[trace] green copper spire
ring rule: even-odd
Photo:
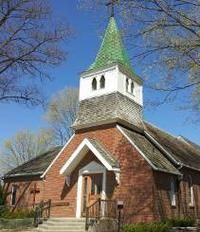
[[[95,71],[104,68],[108,67],[113,64],[121,64],[125,69],[133,74],[134,74],[134,72],[131,66],[131,64],[124,48],[120,33],[119,31],[115,20],[114,17],[110,17],[110,20],[104,36],[104,38],[94,63],[91,65],[87,71]]]

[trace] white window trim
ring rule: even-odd
[[[170,180],[170,194],[171,206],[175,207],[176,205],[176,193],[175,180],[176,179],[172,178]]]
[[[189,185],[190,196],[191,196],[189,200],[190,200],[189,205],[190,207],[194,207],[194,188],[192,178],[193,177],[189,176],[189,180],[188,187]]]
[[[131,83],[131,93],[134,97],[135,95],[135,84],[133,80]]]
[[[126,93],[130,94],[129,95],[134,97],[135,95],[135,86],[136,88],[135,84],[134,80],[133,80],[130,78],[126,77],[125,79]],[[132,90],[132,86],[133,84],[133,88]]]

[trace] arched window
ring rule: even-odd
[[[92,81],[92,90],[97,90],[97,81],[95,77]]]
[[[126,78],[126,90],[128,93],[129,89],[129,80],[130,79]]]
[[[194,206],[194,191],[192,178],[190,175],[188,178],[188,192],[189,206]]]
[[[104,75],[102,75],[100,81],[100,86],[101,90],[103,88],[105,88],[105,79]]]
[[[134,94],[134,82],[131,82],[131,93]]]
[[[172,206],[176,206],[176,185],[175,180],[176,179],[172,178],[170,180],[170,196],[171,204]]]

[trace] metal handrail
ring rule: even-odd
[[[89,229],[90,221],[92,220],[97,222],[102,218],[109,218],[116,219],[117,217],[117,204],[115,200],[103,200],[99,199],[96,201],[91,205],[87,207],[86,208],[86,218],[85,229],[86,231]]]
[[[35,209],[34,220],[34,226],[36,227],[40,224],[42,224],[44,219],[48,219],[50,217],[51,201],[52,200],[49,200],[45,202],[43,201],[42,201],[37,205]]]

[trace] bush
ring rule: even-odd
[[[0,208],[0,217],[1,219],[4,214],[6,210],[6,208],[5,207],[1,205]]]
[[[152,223],[148,224],[136,224],[126,225],[124,226],[122,231],[125,232],[170,232],[171,228],[169,224],[167,223]]]
[[[179,218],[167,219],[162,222],[170,224],[173,227],[191,227],[195,225],[195,219],[193,219],[189,217],[185,217],[183,218]]]
[[[17,209],[16,211],[12,212],[7,208],[2,208],[4,209],[0,209],[0,218],[9,219],[17,219],[32,218],[34,217],[34,210],[26,209]]]

